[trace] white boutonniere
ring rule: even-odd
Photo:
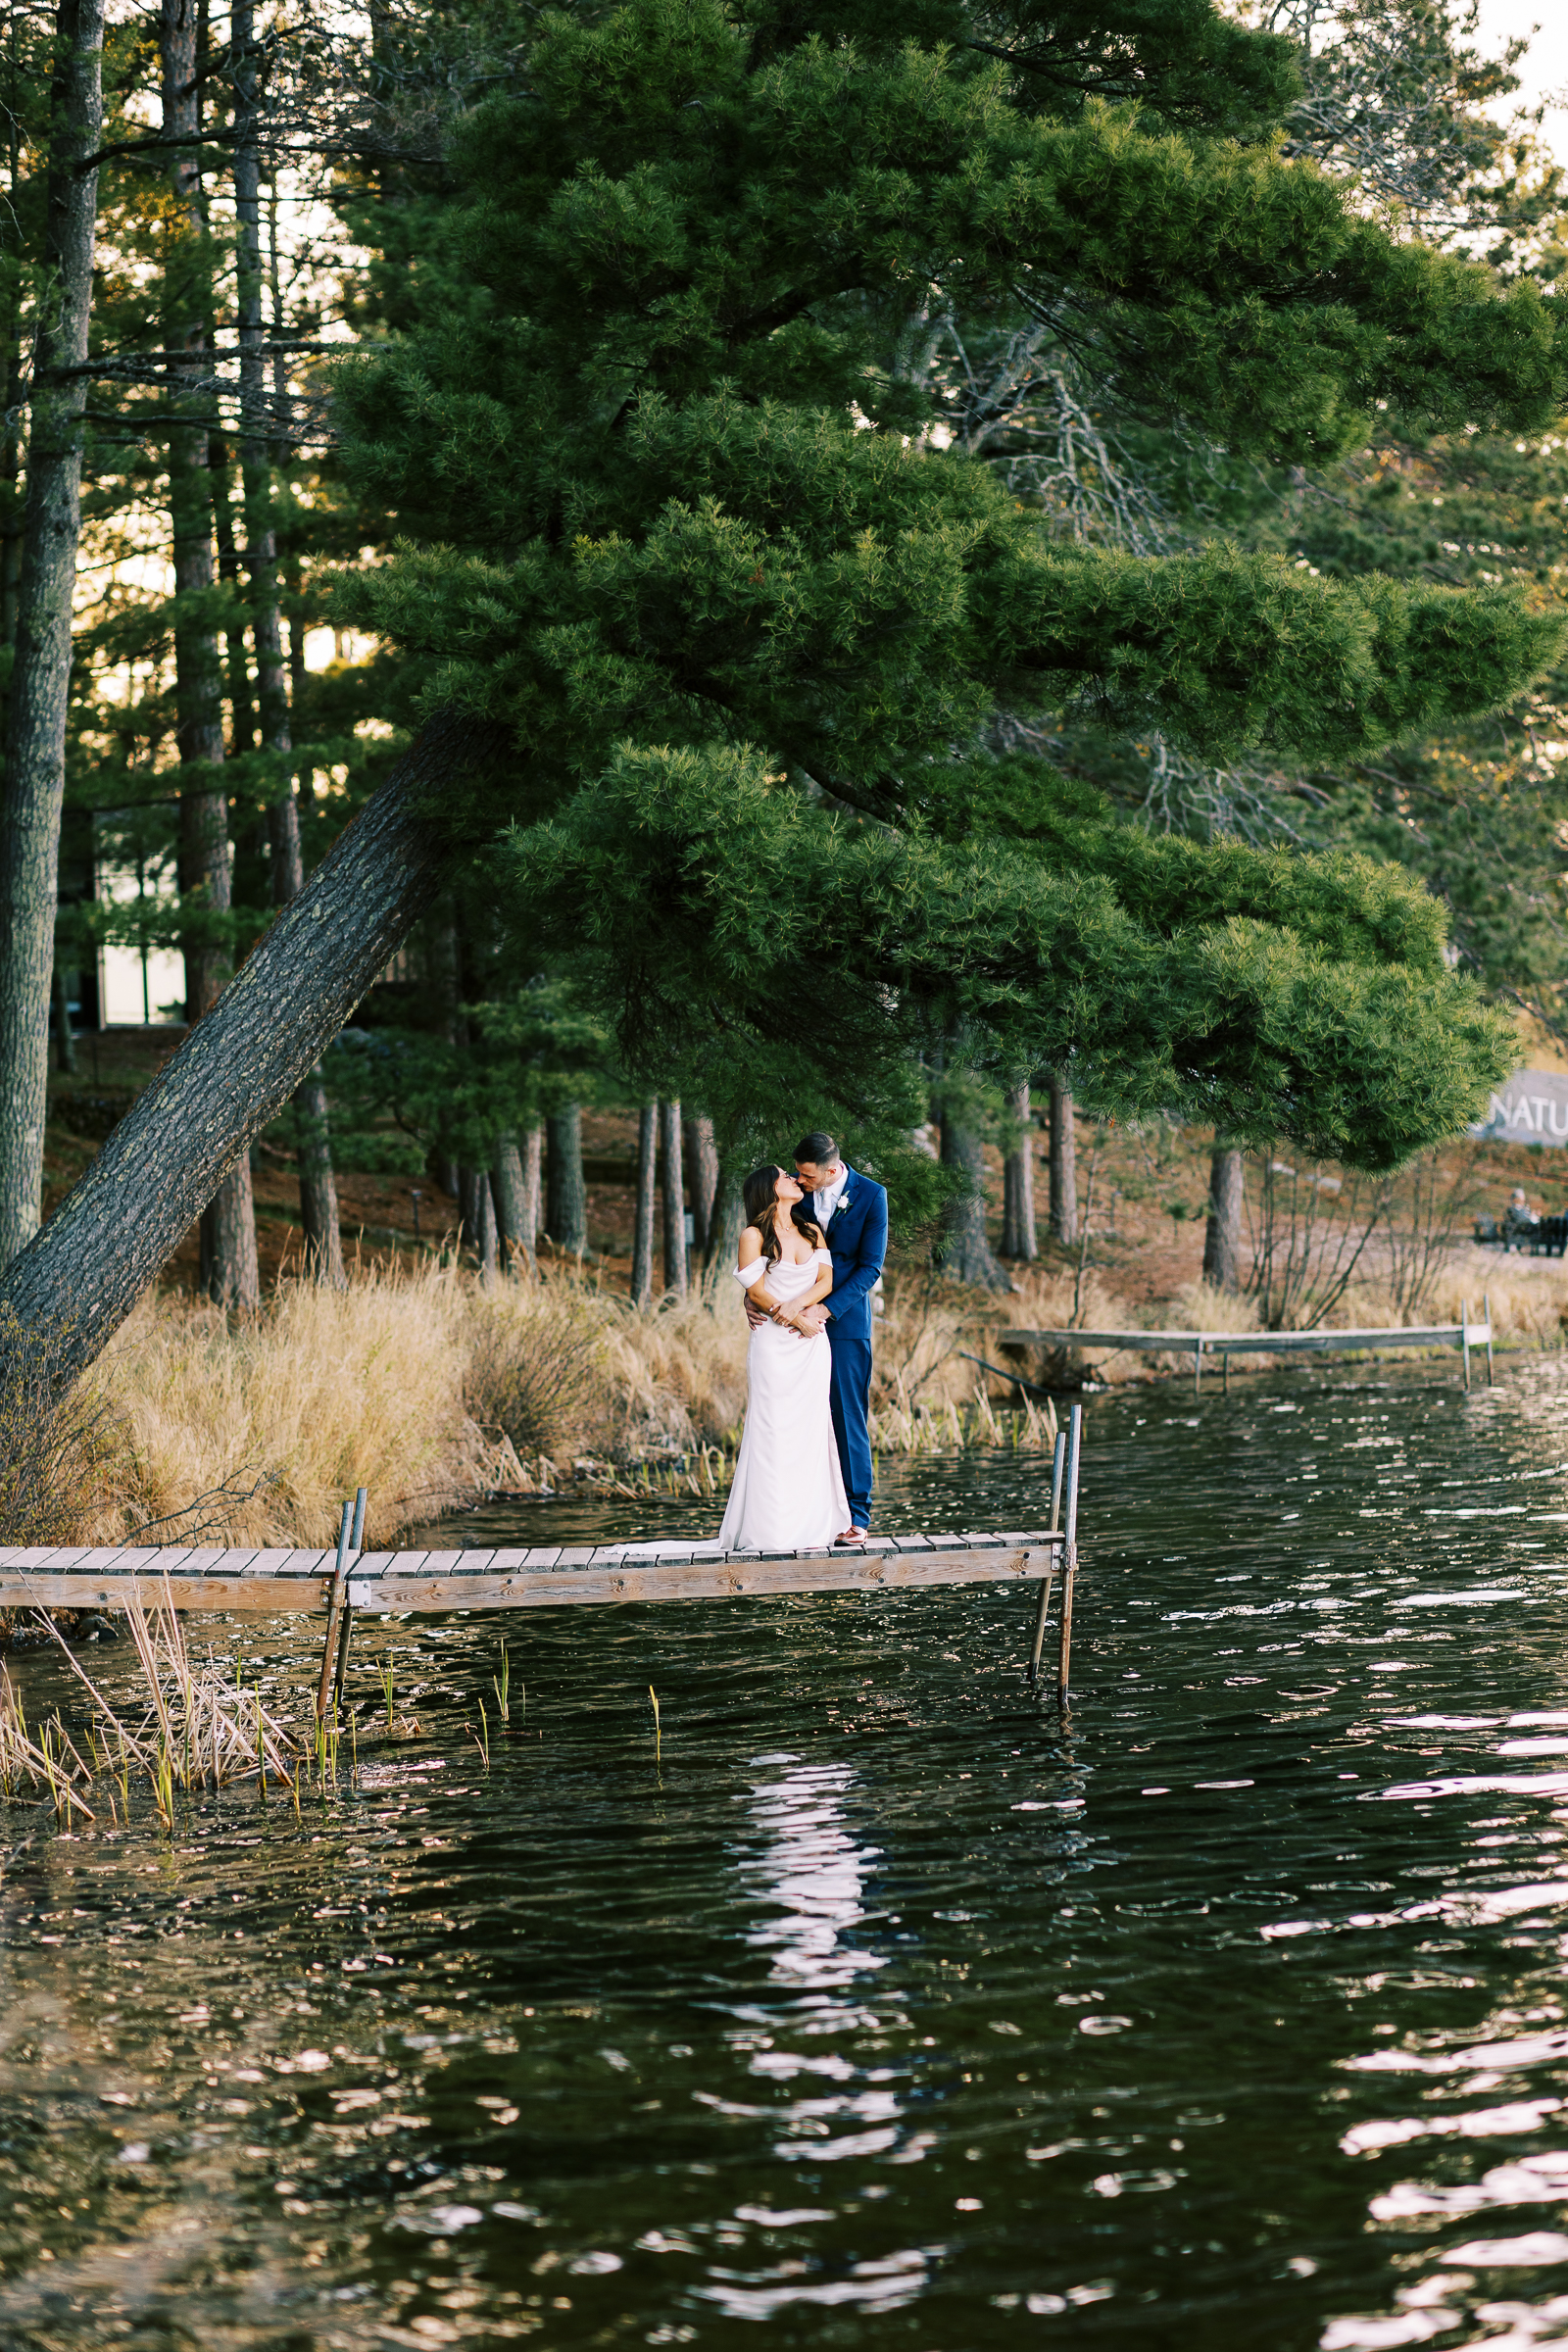
[[[850,1197],[847,1186],[835,1203],[830,1214],[829,1223],[838,1216],[849,1204]]]

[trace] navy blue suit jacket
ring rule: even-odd
[[[833,1289],[825,1302],[829,1312],[828,1338],[871,1340],[872,1324],[870,1294],[883,1269],[888,1238],[888,1201],[886,1190],[872,1179],[847,1167],[847,1184],[824,1237],[833,1261]]]

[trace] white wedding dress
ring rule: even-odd
[[[737,1467],[717,1544],[722,1550],[827,1546],[851,1524],[830,1409],[831,1352],[825,1332],[809,1338],[768,1320],[752,1331],[748,1355],[749,1398]],[[763,1259],[735,1273],[746,1288],[764,1279],[772,1298],[785,1304],[808,1292],[831,1253],[822,1249],[803,1264]]]

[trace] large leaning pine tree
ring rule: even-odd
[[[1098,349],[1233,447],[1303,464],[1353,443],[1376,402],[1431,425],[1536,421],[1553,413],[1562,375],[1552,308],[1529,285],[1502,294],[1483,268],[1389,238],[1272,135],[1295,86],[1290,44],[1246,33],[1198,0],[890,9],[880,0],[637,0],[620,9],[519,19],[516,77],[460,125],[409,331],[344,368],[338,397],[346,466],[400,548],[343,584],[342,607],[427,665],[425,729],[0,1287],[18,1314],[71,1323],[68,1363],[90,1359],[257,1130],[290,1094],[459,858],[488,860],[514,922],[587,959],[635,1057],[709,1039],[731,1086],[776,1084],[780,1037],[846,1096],[943,1037],[1000,1072],[1071,1064],[1087,1101],[1223,1119],[1234,1136],[1288,1135],[1360,1164],[1387,1165],[1461,1122],[1506,1054],[1498,1024],[1445,965],[1439,910],[1409,880],[1368,862],[1136,840],[1076,806],[1043,764],[981,749],[994,707],[1083,710],[1217,754],[1253,742],[1342,758],[1504,698],[1549,657],[1555,629],[1510,593],[1454,594],[1370,578],[1341,587],[1227,547],[1147,561],[1054,544],[978,465],[928,444],[919,388],[876,362],[889,322],[932,299],[1094,317]]]

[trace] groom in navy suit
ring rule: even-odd
[[[838,1540],[845,1544],[862,1544],[869,1525],[873,1471],[867,1425],[872,1357],[871,1293],[882,1272],[888,1239],[888,1200],[884,1187],[842,1162],[833,1137],[815,1130],[803,1138],[795,1150],[796,1173],[808,1198],[799,1205],[821,1227],[833,1260],[833,1289],[828,1298],[807,1312],[806,1319],[827,1329],[831,1350],[831,1413],[853,1525]]]

